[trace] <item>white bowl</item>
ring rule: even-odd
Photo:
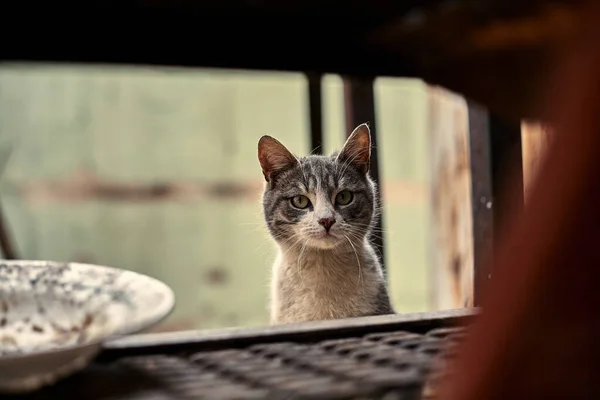
[[[169,314],[174,305],[174,294],[168,286],[157,280],[135,272],[87,264],[50,262],[46,261],[0,260],[0,392],[14,393],[32,391],[82,369],[100,351],[102,343],[114,336],[134,333],[152,326]]]

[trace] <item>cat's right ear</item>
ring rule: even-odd
[[[278,174],[295,166],[298,162],[297,158],[282,144],[277,140],[269,136],[262,136],[258,143],[258,157],[264,177],[267,182],[272,183]]]

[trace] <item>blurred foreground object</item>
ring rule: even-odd
[[[596,343],[600,335],[600,293],[597,287],[600,280],[600,254],[598,243],[600,236],[600,158],[596,152],[600,147],[600,10],[599,4],[590,4],[577,38],[570,45],[562,63],[547,88],[548,116],[553,122],[556,134],[527,200],[526,210],[522,217],[514,220],[494,260],[494,278],[483,304],[484,313],[472,329],[457,364],[451,370],[452,377],[440,391],[444,399],[477,400],[500,399],[578,399],[597,398],[600,394],[600,351]]]

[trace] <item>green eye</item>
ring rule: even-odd
[[[353,199],[353,193],[347,190],[344,190],[340,192],[337,195],[335,200],[336,204],[342,205],[346,205],[350,203]]]
[[[308,207],[310,205],[310,201],[306,196],[302,195],[298,195],[291,198],[291,204],[295,207],[299,209],[304,209]]]

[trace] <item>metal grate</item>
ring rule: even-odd
[[[196,352],[185,354],[160,354],[123,357],[109,362],[92,365],[83,372],[56,385],[20,399],[148,399],[369,399],[404,400],[421,398],[426,379],[435,368],[442,352],[451,356],[448,350],[464,336],[463,328],[438,328],[423,334],[405,331],[374,333],[363,336],[310,343],[282,342],[252,345],[246,348]]]

